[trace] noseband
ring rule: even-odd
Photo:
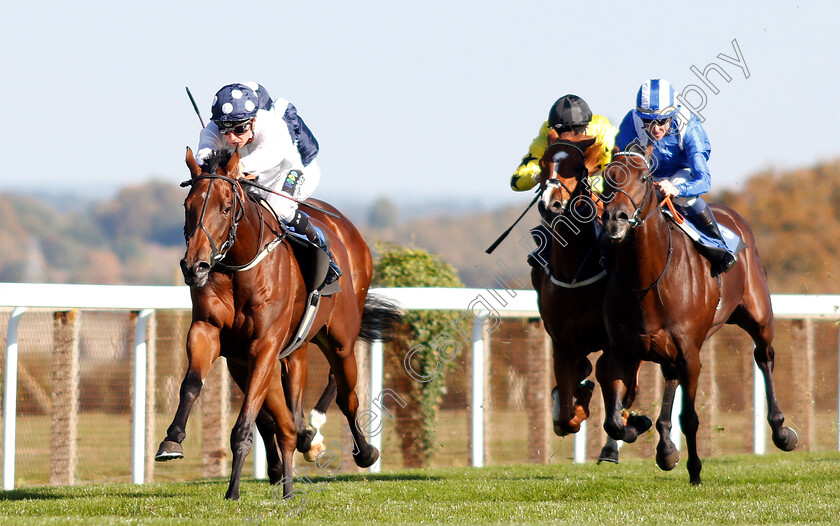
[[[198,181],[206,179],[210,181],[207,190],[198,223],[191,233],[185,237],[190,240],[199,228],[204,232],[211,246],[211,252],[210,265],[212,269],[216,265],[227,270],[245,270],[257,262],[261,255],[260,249],[263,244],[265,222],[260,208],[260,239],[257,249],[257,253],[249,263],[242,265],[228,265],[220,262],[235,243],[238,224],[245,216],[245,209],[242,197],[245,193],[240,180],[221,175],[211,174],[202,174],[193,179],[181,183],[181,187],[192,186]],[[221,247],[217,247],[211,235],[203,224],[212,187],[216,180],[224,181],[231,185],[235,198],[233,202],[231,220],[227,238]]]

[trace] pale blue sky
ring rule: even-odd
[[[633,104],[638,86],[649,77],[666,77],[680,90],[691,83],[703,88],[708,100],[702,113],[711,142],[713,187],[739,188],[752,173],[767,167],[794,168],[840,157],[835,131],[840,114],[836,100],[839,2],[626,2],[617,7],[605,2],[396,1],[218,2],[112,2],[61,3],[37,1],[6,4],[0,26],[3,55],[4,170],[0,190],[41,188],[104,194],[126,185],[156,178],[176,183],[186,178],[185,146],[195,146],[200,126],[183,89],[189,85],[206,121],[213,93],[225,83],[250,80],[261,82],[271,94],[291,100],[320,140],[323,177],[315,196],[336,200],[368,201],[382,194],[400,202],[440,198],[488,202],[526,202],[530,196],[511,192],[508,180],[555,99],[568,92],[580,95],[616,125]],[[689,70],[693,65],[701,70],[714,61],[732,77],[728,83],[714,72],[709,76],[720,92],[716,95]],[[716,57],[720,54],[737,57],[731,41],[736,40],[750,74]]]

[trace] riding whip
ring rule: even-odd
[[[509,234],[516,225],[526,214],[535,203],[539,200],[543,193],[544,187],[540,187],[540,189],[537,194],[523,212],[509,228],[485,251],[487,254],[491,254],[495,249]]]
[[[186,87],[186,91],[191,102],[195,112],[198,117],[203,129],[205,125],[201,116],[200,113],[199,109],[188,87]]]

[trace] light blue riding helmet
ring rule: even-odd
[[[661,79],[651,79],[642,84],[637,95],[635,113],[642,119],[656,120],[665,119],[675,116],[679,111],[679,106],[675,104],[675,91],[672,85],[668,81]]]

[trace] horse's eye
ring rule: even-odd
[[[231,210],[231,206],[229,205],[223,210],[223,214],[227,215],[228,214],[229,214]]]

